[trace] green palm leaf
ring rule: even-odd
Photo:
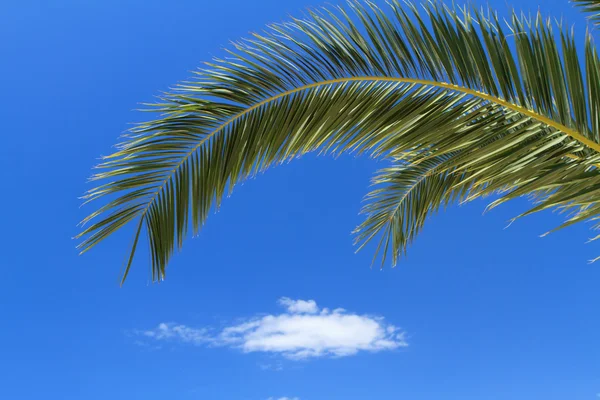
[[[537,200],[534,211],[550,207],[565,207],[572,213],[569,222],[596,218],[599,210],[596,166],[600,159],[600,103],[597,53],[589,37],[585,44],[585,74],[579,62],[573,35],[538,16],[534,21],[514,14],[507,34],[497,18],[478,11],[453,10],[436,3],[428,4],[423,14],[414,7],[392,2],[385,11],[371,3],[350,2],[348,8],[323,8],[302,19],[270,26],[266,32],[236,44],[228,59],[214,61],[152,107],[163,114],[157,119],[137,126],[125,138],[115,153],[105,158],[92,180],[103,182],[85,195],[86,202],[111,197],[105,204],[83,221],[80,249],[85,252],[133,220],[137,220],[137,228],[123,279],[127,276],[143,226],[147,227],[154,280],[163,280],[172,251],[181,247],[189,227],[197,233],[212,208],[218,208],[225,193],[230,193],[237,182],[269,167],[311,151],[334,152],[350,151],[393,160],[393,166],[380,173],[375,181],[385,186],[369,194],[365,223],[358,228],[357,240],[363,243],[382,233],[380,252],[392,254],[394,263],[433,211],[457,198],[467,200],[494,192],[504,193],[504,199],[531,193]]]
[[[391,254],[394,265],[401,252],[405,252],[408,245],[422,228],[427,218],[441,207],[466,194],[465,190],[454,190],[456,185],[468,179],[468,174],[453,173],[449,171],[440,173],[439,170],[453,155],[435,157],[422,162],[417,165],[402,163],[383,169],[373,178],[373,183],[378,186],[366,196],[367,205],[360,211],[368,216],[366,220],[355,229],[356,243],[366,244],[380,232],[384,233],[380,238],[375,256],[381,254],[383,264],[390,249],[394,249]]]
[[[579,7],[585,12],[590,13],[589,20],[596,26],[600,25],[600,0],[572,0],[575,5]]]

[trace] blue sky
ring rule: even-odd
[[[85,183],[98,156],[109,153],[119,134],[145,116],[131,110],[185,77],[203,61],[222,54],[223,45],[317,3],[306,0],[137,1],[40,1],[3,1],[0,27],[3,139],[0,151],[1,204],[3,209],[0,350],[0,399],[160,399],[263,400],[272,399],[328,400],[335,399],[596,400],[600,391],[599,304],[600,267],[586,262],[600,254],[597,244],[584,244],[591,232],[581,225],[541,239],[537,236],[560,221],[560,216],[545,212],[504,228],[526,203],[517,201],[482,216],[485,201],[454,207],[432,219],[398,268],[370,269],[371,251],[354,254],[350,232],[361,220],[357,213],[377,162],[348,156],[337,159],[309,155],[241,185],[197,238],[188,240],[183,251],[172,260],[165,283],[150,285],[146,254],[143,248],[123,289],[118,287],[120,270],[131,237],[129,231],[119,234],[81,258],[75,249],[76,224],[91,208],[80,209],[78,197],[90,186]],[[542,12],[575,22],[580,41],[586,21],[566,0],[489,1],[504,14],[510,5],[532,12],[543,2]],[[277,343],[270,333],[274,328],[286,332],[284,343]],[[300,342],[308,349],[304,354],[292,349]],[[309,340],[311,332],[320,340],[317,346]]]

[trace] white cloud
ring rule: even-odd
[[[361,351],[373,352],[396,349],[407,346],[403,332],[398,328],[385,322],[382,317],[354,314],[340,308],[331,311],[326,308],[320,309],[314,300],[294,300],[287,298],[281,298],[278,303],[286,308],[286,312],[275,315],[268,315],[249,319],[239,324],[226,327],[214,334],[207,328],[193,328],[183,325],[162,323],[155,329],[138,333],[147,338],[158,341],[172,340],[197,345],[212,345],[238,348],[247,353],[260,352],[281,355],[289,359],[296,360],[325,356],[340,357],[353,355]],[[285,396],[277,400],[286,400]]]
[[[258,365],[261,370],[268,371],[282,371],[283,369],[283,365],[280,361],[275,363],[259,363]]]
[[[304,300],[293,300],[287,297],[283,297],[277,301],[281,306],[285,306],[289,313],[303,313],[314,314],[318,312],[319,310],[315,301],[311,300],[306,301]]]
[[[160,323],[158,327],[152,330],[142,331],[137,333],[148,338],[159,340],[175,340],[198,345],[213,342],[214,338],[210,335],[209,330],[204,328],[202,329],[191,328],[184,325],[169,323]]]
[[[274,397],[270,397],[266,400],[300,400],[299,397],[282,397],[276,398]]]

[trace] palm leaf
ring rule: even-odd
[[[575,5],[580,8],[585,12],[590,13],[588,19],[596,26],[600,25],[600,0],[572,0]]]
[[[452,155],[431,158],[416,165],[401,163],[381,170],[373,179],[373,184],[378,186],[365,197],[367,203],[360,212],[367,215],[366,220],[355,229],[356,243],[361,243],[359,250],[380,232],[384,233],[380,238],[375,255],[381,254],[383,264],[391,248],[392,263],[396,263],[400,254],[406,252],[407,247],[422,228],[427,218],[436,212],[439,208],[466,194],[466,190],[454,190],[455,185],[468,179],[467,174],[452,173],[452,171],[440,172],[441,167]]]
[[[539,16],[533,20],[514,14],[507,33],[494,13],[452,9],[430,2],[421,13],[415,6],[392,2],[385,11],[371,3],[349,2],[347,8],[325,8],[309,12],[308,17],[270,26],[267,31],[235,44],[227,59],[213,61],[150,108],[163,115],[130,130],[116,152],[104,159],[92,181],[104,182],[86,193],[86,202],[109,198],[105,204],[83,221],[80,249],[85,252],[128,223],[138,220],[123,279],[127,276],[143,226],[149,237],[153,279],[164,279],[168,261],[175,248],[181,247],[189,227],[197,233],[212,208],[218,209],[224,195],[231,192],[236,183],[273,165],[312,151],[340,153],[350,151],[394,161],[375,181],[389,186],[368,196],[367,219],[358,229],[358,242],[364,242],[382,233],[380,252],[392,254],[394,263],[422,226],[426,216],[457,197],[467,200],[495,192],[504,193],[505,200],[524,193],[537,196],[534,211],[550,207],[566,207],[576,221],[596,218],[599,210],[596,163],[600,162],[600,103],[597,53],[588,35],[585,45],[585,74],[579,62],[573,35]]]

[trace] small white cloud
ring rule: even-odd
[[[247,353],[260,352],[281,355],[289,359],[296,360],[325,356],[338,357],[350,356],[362,351],[374,352],[407,347],[404,332],[395,326],[387,323],[380,317],[351,313],[341,308],[337,308],[332,311],[326,308],[320,309],[314,300],[294,300],[287,298],[281,298],[278,303],[286,307],[287,312],[276,315],[269,315],[253,318],[239,324],[226,327],[216,334],[211,334],[211,330],[204,328],[197,329],[182,325],[161,323],[156,329],[140,332],[146,338],[158,341],[170,340],[197,345],[206,345],[225,346],[237,348]]]
[[[315,301],[311,300],[306,301],[304,300],[293,300],[287,297],[283,297],[278,300],[279,304],[283,306],[287,309],[289,313],[303,313],[314,314],[318,312],[319,310]]]
[[[270,397],[266,400],[300,400],[300,398],[298,397],[281,397],[277,398],[273,397]]]
[[[214,339],[210,334],[208,329],[197,329],[188,327],[184,325],[180,325],[171,323],[160,323],[156,329],[137,332],[137,333],[148,338],[159,340],[174,340],[197,345],[205,344],[214,341]]]
[[[268,371],[282,371],[283,369],[283,365],[280,361],[275,363],[259,363],[258,365],[261,370]]]

